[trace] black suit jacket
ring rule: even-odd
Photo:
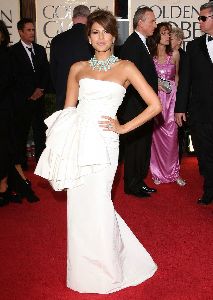
[[[184,64],[182,67],[183,71],[180,79],[179,84],[176,101],[175,112],[189,112],[189,119],[191,123],[198,122],[204,123],[209,122],[213,122],[213,64],[211,60],[207,49],[206,42],[206,34],[186,44],[187,45],[186,52],[186,59]]]
[[[12,74],[11,61],[8,48],[1,46],[0,47],[0,111],[3,110],[7,110],[11,108],[11,97],[12,79]]]
[[[86,60],[90,59],[92,55],[92,51],[87,39],[85,24],[76,24],[70,29],[58,35],[52,40],[50,50],[50,65],[51,75],[54,87],[56,91],[56,101],[57,109],[63,109],[66,94],[66,90],[67,80],[69,72],[71,65],[77,62]]]
[[[157,94],[158,88],[158,82],[156,70],[151,56],[146,48],[144,44],[136,32],[133,32],[127,39],[123,45],[121,49],[120,56],[122,59],[126,59],[132,61],[143,75],[147,81],[151,86]],[[122,104],[119,110],[119,116],[122,120],[127,121],[133,118],[143,111],[147,106],[146,104],[139,94],[131,84],[127,90],[126,95]]]
[[[178,49],[180,57],[179,68],[179,77],[183,75],[182,74],[184,68],[186,57],[186,52],[181,48]]]
[[[46,52],[44,47],[37,44],[33,42],[33,48],[35,52],[35,61],[36,67],[35,65],[36,72],[34,72],[30,59],[24,47],[20,41],[12,46],[11,45],[10,51],[12,63],[13,71],[14,89],[13,87],[14,99],[14,107],[19,107],[25,104],[25,101],[32,95],[36,88],[41,88],[45,90],[49,87],[49,81],[50,77],[49,68],[49,64],[47,58]]]

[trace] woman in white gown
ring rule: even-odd
[[[112,46],[117,35],[116,19],[109,11],[99,10],[92,13],[88,19],[88,34],[89,40],[95,50],[95,55],[91,60],[77,63],[71,67],[68,79],[67,92],[64,110],[56,112],[45,121],[48,127],[46,147],[38,163],[35,173],[49,180],[55,190],[67,189],[68,252],[67,257],[67,287],[82,293],[93,293],[108,294],[129,286],[137,285],[152,276],[157,268],[151,257],[115,210],[111,198],[111,189],[117,166],[118,158],[119,134],[124,134],[136,128],[152,118],[161,111],[161,106],[157,96],[133,63],[127,61],[123,61],[112,55]],[[123,125],[119,124],[116,118],[116,112],[123,99],[127,87],[130,83],[137,89],[147,104],[147,109],[132,120]]]

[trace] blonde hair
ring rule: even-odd
[[[182,29],[178,27],[174,27],[173,29],[172,27],[171,34],[174,34],[179,40],[183,41],[184,37],[184,34]]]

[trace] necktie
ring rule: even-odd
[[[150,54],[150,52],[146,42],[147,41],[146,38],[144,44],[149,54]]]
[[[27,48],[29,51],[31,56],[33,67],[34,73],[35,71],[35,65],[36,67],[35,59],[35,55],[32,50],[32,48],[28,47]]]
[[[213,37],[212,36],[208,36],[208,42],[212,41],[213,39]]]

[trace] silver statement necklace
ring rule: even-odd
[[[107,72],[106,71],[110,70],[112,65],[116,63],[119,59],[119,58],[113,55],[109,56],[106,60],[97,60],[97,58],[95,56],[90,59],[89,61],[90,67],[94,70],[103,71]]]

